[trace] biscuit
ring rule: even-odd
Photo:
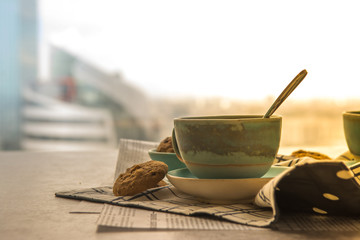
[[[171,152],[173,153],[174,151],[172,143],[172,139],[171,137],[167,137],[161,141],[157,148],[157,152]]]
[[[116,180],[113,186],[113,191],[114,195],[119,196],[130,196],[144,191],[150,188],[157,187],[159,182],[164,178],[168,170],[168,166],[165,163],[157,161],[150,161],[135,165],[127,169],[125,173],[120,174]]]
[[[301,150],[297,150],[299,151],[294,151],[291,155],[291,156],[298,157],[310,157],[319,160],[330,160],[332,159],[328,156],[324,154],[316,152]]]

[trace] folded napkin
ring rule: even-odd
[[[171,185],[157,188],[150,189],[134,196],[114,196],[112,192],[112,186],[97,187],[88,189],[79,189],[56,193],[55,196],[123,206],[128,206],[187,215],[206,215],[250,226],[268,227],[277,222],[282,211],[310,212],[322,215],[343,215],[360,216],[360,162],[347,166],[342,159],[352,159],[351,154],[347,153],[341,156],[336,160],[316,160],[308,157],[296,158],[279,154],[274,161],[274,165],[288,166],[289,168],[271,180],[259,191],[252,204],[236,204],[222,205],[210,204],[199,201],[194,197],[181,192]],[[148,150],[155,147],[157,143],[121,139],[115,177],[129,167],[135,164],[149,160],[147,153]]]

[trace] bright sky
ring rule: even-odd
[[[52,42],[65,47],[109,72],[120,71],[128,81],[144,89],[149,95],[186,96],[218,96],[245,99],[261,99],[270,95],[277,96],[301,69],[308,69],[308,75],[290,97],[299,99],[314,97],[346,98],[359,96],[360,76],[360,1],[352,0],[249,0],[245,1],[237,0],[183,0],[179,1],[165,0],[39,0],[42,41],[42,76],[46,78],[48,50],[45,45]]]

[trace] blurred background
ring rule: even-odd
[[[172,134],[173,118],[188,115],[239,114],[264,114],[286,85],[303,69],[307,69],[308,75],[305,79],[276,113],[283,116],[283,125],[281,146],[330,146],[345,145],[341,113],[347,110],[360,110],[359,82],[360,52],[360,27],[359,2],[350,0],[287,1],[283,0],[223,1],[184,0],[180,1],[156,0],[152,1],[92,0],[0,0],[0,150],[74,150],[115,149],[120,138],[125,138],[158,141]]]

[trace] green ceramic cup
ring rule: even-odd
[[[343,120],[344,132],[347,144],[350,152],[358,158],[360,158],[360,111],[348,111],[343,113]]]
[[[280,142],[282,117],[278,116],[272,116],[269,118],[262,118],[262,115],[227,115],[223,116],[207,116],[178,118],[174,119],[174,128],[172,138],[174,149],[179,159],[183,161],[192,174],[199,178],[219,179],[236,178],[257,178],[263,176],[270,168],[278,151]]]

